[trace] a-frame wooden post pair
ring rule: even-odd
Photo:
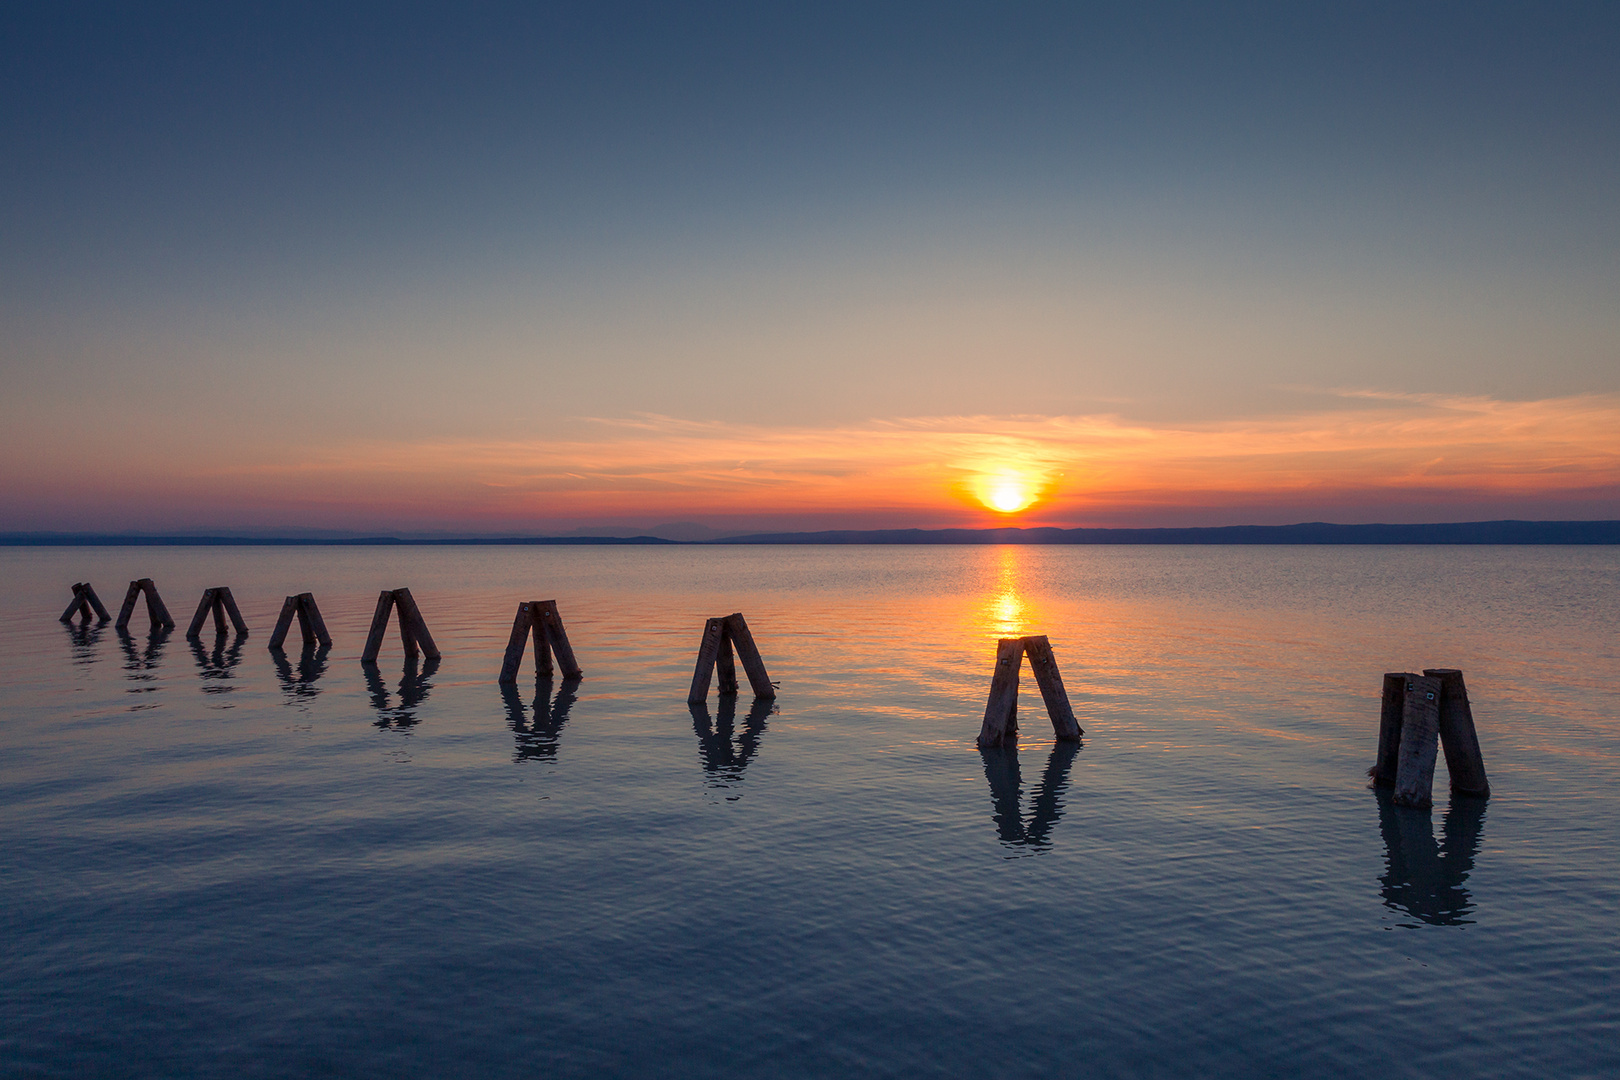
[[[332,641],[312,594],[304,593],[286,597],[269,643],[269,649],[273,651],[282,649],[293,619],[296,615],[300,626],[302,640],[306,646],[318,642],[322,647],[331,648]]]
[[[125,630],[132,616],[137,599],[144,593],[152,628],[174,629],[176,624],[155,588],[154,582],[149,577],[131,581],[115,625],[116,630]]]
[[[248,635],[248,628],[240,613],[229,587],[206,588],[185,636],[189,640],[197,640],[207,616],[212,612],[217,636],[227,632],[225,625],[227,613],[237,635]]]
[[[582,674],[566,634],[555,600],[521,602],[518,606],[499,679],[502,684],[515,683],[526,643],[532,634],[537,680],[549,679],[553,672],[551,657],[553,652],[565,679],[579,679]]]
[[[92,616],[92,609],[97,620],[102,623],[110,621],[112,617],[102,603],[92,587],[87,581],[72,585],[73,599],[59,620],[64,623],[70,623],[76,614],[82,614],[84,622],[88,623]]]
[[[1058,740],[1078,741],[1083,733],[1075,718],[1050,643],[1045,635],[999,639],[996,663],[978,744],[980,749],[1015,744],[1018,732],[1016,714],[1019,675],[1023,656],[1027,653]]]
[[[1437,754],[1437,741],[1443,747],[1453,794],[1488,797],[1490,791],[1462,672],[1455,669],[1425,669],[1422,675],[1410,673],[1388,673],[1384,674],[1378,758],[1370,772],[1375,786],[1394,788],[1393,801],[1400,805],[1424,807],[1432,806],[1432,783]]]
[[[416,657],[419,653],[431,660],[438,660],[441,655],[429,633],[421,614],[408,588],[381,591],[362,657],[362,663],[376,663],[391,610],[397,606],[399,611],[398,624],[406,657]]]
[[[706,701],[710,682],[717,666],[719,670],[718,694],[737,694],[738,686],[733,651],[741,661],[754,694],[759,699],[774,699],[776,693],[742,613],[734,613],[728,616],[711,618],[707,621],[688,698],[689,704],[700,705]]]

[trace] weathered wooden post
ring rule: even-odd
[[[1017,700],[1019,676],[1023,657],[1027,653],[1057,738],[1064,741],[1078,741],[1084,733],[1075,718],[1048,638],[1043,634],[1021,637],[999,639],[995,666],[978,744],[982,748],[1016,744],[1017,734]]]
[[[552,660],[553,653],[565,679],[580,679],[582,675],[569,641],[555,600],[521,602],[518,607],[498,682],[505,684],[515,683],[526,643],[532,634],[537,681],[549,679],[553,673]]]
[[[112,617],[88,582],[82,582],[72,585],[73,599],[60,618],[62,623],[70,623],[75,614],[82,614],[84,623],[90,622],[92,609],[98,621],[102,623],[110,621]]]
[[[176,624],[155,588],[154,582],[149,578],[143,578],[131,582],[115,625],[117,630],[126,630],[132,616],[137,598],[144,594],[152,628],[174,629]]]
[[[322,647],[331,648],[332,641],[312,594],[308,592],[285,597],[284,604],[269,642],[269,649],[273,651],[281,650],[294,617],[298,620],[304,645],[309,645],[318,641]]]
[[[227,614],[237,634],[245,637],[249,632],[228,586],[205,589],[195,614],[186,634],[187,640],[196,640],[200,635],[201,627],[211,610],[217,635],[225,635]]]
[[[431,660],[437,661],[441,655],[428,631],[420,612],[408,588],[381,591],[361,661],[367,664],[375,663],[386,631],[389,614],[394,608],[398,607],[398,624],[406,658],[415,658],[419,653]]]
[[[1431,805],[1433,773],[1437,755],[1441,685],[1439,679],[1409,674],[1406,679],[1402,716],[1402,724],[1394,796],[1394,802],[1404,806],[1426,807]]]
[[[1403,673],[1385,673],[1383,679],[1378,754],[1374,765],[1369,771],[1375,787],[1393,788],[1396,781],[1407,675]]]
[[[769,677],[756,644],[742,614],[734,613],[728,616],[707,619],[689,694],[689,704],[700,705],[706,701],[710,682],[718,664],[720,677],[719,693],[725,695],[739,692],[732,649],[740,660],[756,698],[768,700],[776,698],[776,689]]]
[[[1382,698],[1378,758],[1369,772],[1375,787],[1394,787],[1393,802],[1399,805],[1425,807],[1432,805],[1433,772],[1439,748],[1443,745],[1453,794],[1487,798],[1490,790],[1461,670],[1451,669],[1425,669],[1422,675],[1410,673],[1385,673]]]
[[[1452,793],[1488,798],[1490,791],[1462,672],[1456,669],[1424,669],[1424,675],[1441,681],[1441,702],[1438,721],[1440,738],[1449,774]]]

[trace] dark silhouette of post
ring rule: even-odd
[[[1083,733],[1076,720],[1048,638],[1042,635],[998,639],[997,655],[981,731],[977,741],[980,749],[1015,744],[1018,730],[1016,713],[1019,676],[1023,657],[1027,653],[1057,738],[1064,741],[1078,741]]]
[[[307,646],[318,642],[323,648],[331,648],[332,641],[312,594],[308,592],[286,597],[269,642],[269,649],[276,652],[282,649],[293,619],[297,617],[303,643]]]
[[[741,733],[735,733],[736,707],[736,694],[722,696],[718,703],[717,717],[711,717],[707,705],[688,703],[699,744],[700,758],[710,786],[726,787],[741,780],[745,769],[757,753],[768,719],[775,707],[772,699],[756,698],[745,716]]]
[[[72,585],[73,599],[59,620],[64,623],[70,623],[76,614],[81,614],[85,623],[90,621],[93,611],[97,621],[104,623],[110,621],[112,617],[88,582],[82,582]]]
[[[766,700],[775,699],[776,689],[769,677],[758,649],[742,614],[733,612],[730,616],[710,618],[706,623],[688,699],[689,704],[700,705],[706,702],[710,683],[718,665],[720,677],[718,692],[722,695],[735,694],[739,691],[732,649],[740,660],[756,698]]]
[[[238,636],[247,636],[248,628],[240,613],[228,587],[213,587],[205,590],[185,636],[189,640],[198,640],[203,624],[211,611],[214,620],[216,635],[226,635],[226,621],[227,615]]]
[[[1379,881],[1384,905],[1432,925],[1467,924],[1474,905],[1466,884],[1478,853],[1487,800],[1463,795],[1453,799],[1442,822],[1442,840],[1436,844],[1430,812],[1398,806],[1387,789],[1376,790],[1381,834],[1386,848],[1386,871]]]
[[[1490,791],[1462,673],[1455,669],[1426,669],[1422,675],[1407,673],[1385,673],[1382,692],[1378,757],[1369,772],[1375,787],[1394,788],[1393,800],[1397,805],[1426,807],[1432,804],[1433,773],[1439,748],[1443,745],[1453,794],[1487,798]]]
[[[137,599],[144,594],[152,629],[174,629],[176,624],[155,588],[154,582],[149,577],[131,581],[115,625],[117,630],[126,630],[132,616]]]
[[[580,679],[583,674],[578,665],[558,610],[555,600],[521,602],[518,606],[498,682],[505,684],[515,684],[525,646],[532,635],[537,681],[545,681],[553,675],[552,656],[554,654],[565,679]]]
[[[1050,833],[1063,814],[1062,796],[1067,785],[1071,766],[1080,748],[1077,742],[1059,741],[1054,744],[1041,780],[1033,795],[1032,815],[1026,822],[1022,812],[1022,779],[1016,744],[981,750],[994,808],[993,816],[1000,840],[1010,848],[1040,849],[1048,846]]]
[[[399,704],[392,707],[389,702],[389,693],[375,662],[363,664],[364,675],[373,705],[378,713],[378,719],[373,722],[373,726],[384,729],[409,729],[419,722],[414,710],[425,701],[433,687],[432,678],[439,668],[440,659],[432,656],[423,661],[417,656],[406,657],[402,677],[398,688]]]
[[[532,706],[526,706],[514,684],[502,683],[500,691],[506,706],[508,721],[515,738],[514,763],[530,760],[555,760],[560,742],[560,732],[568,721],[580,679],[563,679],[553,701],[551,679],[541,679],[537,683]]]
[[[441,655],[428,631],[420,612],[408,588],[381,591],[361,661],[369,665],[376,662],[386,630],[390,612],[397,607],[399,629],[406,658],[416,658],[419,653],[434,661],[439,660]]]

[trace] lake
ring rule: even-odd
[[[680,547],[0,548],[0,1073],[9,1076],[1378,1076],[1616,1076],[1620,1066],[1620,549],[1607,547]],[[1366,785],[1377,742],[1382,672],[1463,668],[1493,797],[1449,800],[1442,760],[1432,812],[1398,808]],[[1057,744],[1026,667],[1016,751],[975,748],[998,636],[1049,634],[1085,738]],[[780,696],[685,703],[705,618],[743,611]],[[513,691],[496,682],[518,601],[556,598],[585,678],[537,686],[529,655]],[[113,612],[135,577],[152,577],[180,628],[154,637],[139,605],[129,634],[59,624],[72,582],[90,580]],[[378,590],[409,586],[444,658],[408,663],[391,628],[375,670],[359,661]],[[335,640],[331,651],[266,649],[284,595],[311,591]],[[184,640],[203,588],[230,585],[251,635]]]

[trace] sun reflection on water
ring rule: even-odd
[[[1028,628],[1033,612],[1019,589],[1019,572],[1021,561],[1021,550],[1015,546],[1002,546],[996,551],[999,561],[997,581],[986,605],[986,615],[994,637],[1007,637],[1022,636],[1030,632]]]

